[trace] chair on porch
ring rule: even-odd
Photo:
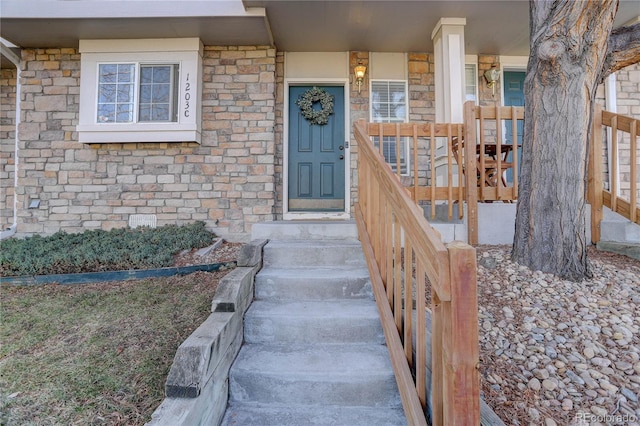
[[[477,187],[498,187],[501,181],[503,187],[507,187],[506,172],[513,168],[513,162],[509,161],[509,156],[513,151],[513,145],[509,144],[502,144],[500,147],[500,153],[498,153],[498,146],[495,144],[485,144],[482,146],[478,144],[476,150]],[[460,138],[454,137],[452,140],[451,148],[455,161],[460,163],[460,154],[464,149],[464,139],[460,142]],[[459,165],[465,174],[464,161]],[[500,166],[498,169],[498,155],[500,155]]]

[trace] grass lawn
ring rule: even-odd
[[[208,317],[212,298],[220,278],[230,271],[211,273],[198,272],[187,276],[70,286],[51,285],[27,287],[0,286],[0,425],[141,425],[150,420],[150,416],[164,398],[164,384],[176,350],[180,343]]]

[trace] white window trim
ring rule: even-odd
[[[375,82],[396,83],[400,82],[405,84],[405,116],[403,119],[403,123],[407,123],[409,115],[409,105],[408,80],[400,79],[387,79],[378,78],[374,79],[370,79],[369,84],[369,93],[372,94],[373,85]],[[411,173],[411,153],[410,149],[409,138],[404,138],[406,165],[406,172],[401,174],[401,176],[409,176]],[[370,115],[369,120],[370,122],[374,122],[373,120],[372,95],[369,102],[369,111]]]
[[[77,127],[79,143],[126,143],[149,142],[201,142],[201,101],[202,85],[201,78],[203,46],[198,38],[179,39],[100,40],[80,40],[80,50],[81,56],[80,115]],[[178,113],[178,122],[97,123],[98,64],[113,63],[159,64],[179,64]]]
[[[474,88],[475,93],[474,94],[475,100],[473,101],[477,104],[479,99],[479,95],[478,90],[479,86],[478,63],[478,57],[475,55],[465,55],[465,68],[470,65],[475,67],[475,81],[473,82]],[[466,101],[466,88],[469,82],[465,81],[465,103]],[[466,72],[465,75],[466,78]]]

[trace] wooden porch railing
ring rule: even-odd
[[[391,164],[398,178],[405,183],[406,188],[415,202],[429,202],[431,219],[436,217],[436,203],[447,204],[448,219],[452,219],[454,213],[453,204],[458,204],[458,216],[462,218],[465,202],[468,216],[468,240],[470,244],[478,244],[478,225],[477,202],[512,202],[518,198],[518,174],[521,149],[520,144],[524,114],[524,107],[477,106],[472,102],[466,102],[464,108],[464,123],[452,124],[418,123],[398,123],[394,124],[372,123],[362,124],[380,153],[387,152],[389,146],[394,147],[396,164]],[[402,147],[406,150],[412,167],[401,167]],[[509,135],[509,140],[504,140],[503,131]],[[466,188],[477,188],[467,192]]]
[[[596,105],[593,123],[593,135],[590,150],[588,176],[588,200],[591,205],[591,233],[593,243],[600,242],[600,226],[603,216],[603,206],[609,207],[613,211],[640,225],[638,177],[639,162],[637,142],[640,130],[640,120],[602,110],[600,106]],[[610,185],[608,190],[604,188],[603,176],[604,178],[602,155],[603,151],[603,141],[605,137],[610,138],[607,151],[610,155],[609,168]],[[625,170],[621,170],[618,159],[623,156],[629,160]],[[619,185],[620,180],[629,185],[625,190],[626,195],[621,195]],[[623,174],[627,174],[625,179],[619,179]],[[626,155],[620,155],[626,151]]]
[[[362,124],[381,154],[390,146],[394,147],[396,163],[392,168],[415,202],[428,202],[430,206],[430,217],[435,219],[437,203],[447,204],[448,219],[452,219],[454,212],[453,205],[458,204],[458,214],[461,219],[466,207],[469,244],[478,244],[478,202],[512,202],[518,199],[519,164],[521,153],[522,125],[524,118],[524,107],[477,106],[471,101],[464,105],[464,124],[406,123],[389,124],[373,123]],[[638,187],[639,153],[638,138],[640,130],[640,120],[602,110],[600,106],[596,104],[588,174],[588,200],[591,205],[591,230],[593,243],[600,241],[600,227],[604,206],[640,225],[640,191]],[[403,168],[401,162],[403,145],[407,151],[411,166]],[[609,164],[609,189],[604,188],[604,162]],[[604,152],[609,153],[609,161],[602,161]],[[602,148],[605,137],[608,142],[606,151]],[[466,188],[477,188],[467,192]],[[625,158],[621,165],[619,158]],[[621,189],[621,181],[626,186]]]
[[[480,423],[478,323],[476,257],[474,248],[458,241],[444,246],[438,233],[429,225],[421,209],[393,173],[380,152],[375,148],[369,132],[374,130],[363,121],[356,123],[354,131],[358,149],[358,190],[359,200],[355,207],[356,219],[370,274],[375,295],[406,415],[409,425],[426,425],[425,410],[427,406],[426,381],[427,372],[426,311],[429,298],[432,319],[431,340],[432,369],[431,384],[431,421],[433,425],[475,425]],[[442,135],[451,140],[451,125],[445,131],[436,125],[419,128],[416,124],[409,127],[390,125],[377,125],[379,134],[386,134],[389,127],[400,137],[409,131],[415,140],[421,131],[427,138]],[[426,291],[430,285],[430,296]]]
[[[353,130],[358,146],[359,201],[355,207],[356,218],[405,410],[410,424],[424,424],[424,410],[427,404],[426,385],[426,357],[425,300],[430,294],[432,321],[432,394],[431,419],[433,424],[479,424],[478,342],[475,251],[471,246],[457,242],[444,246],[439,235],[425,219],[418,202],[430,201],[432,218],[436,213],[436,203],[448,203],[448,217],[452,219],[454,203],[467,206],[469,244],[478,244],[477,202],[495,201],[510,202],[517,199],[521,133],[524,111],[522,107],[479,107],[468,101],[465,105],[464,124],[408,123],[388,124],[358,122]],[[606,112],[596,105],[588,173],[588,197],[592,213],[592,242],[599,242],[604,205],[640,225],[638,177],[638,135],[640,120]],[[606,132],[608,137],[610,188],[605,191],[603,183],[603,139]],[[628,179],[627,198],[618,194],[618,177],[624,173]],[[621,149],[627,150],[628,168],[622,171],[618,165]],[[383,154],[395,148],[395,165],[386,164]],[[503,133],[510,136],[504,141]],[[459,208],[461,218],[464,209]]]

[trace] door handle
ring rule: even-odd
[[[339,146],[339,150],[344,150],[344,146]]]
[[[344,158],[344,155],[340,155],[339,158],[341,160],[345,159]]]

